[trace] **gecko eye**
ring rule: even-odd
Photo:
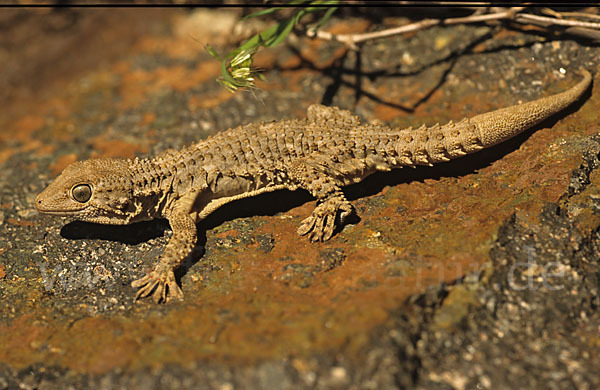
[[[91,187],[87,184],[81,184],[74,186],[71,191],[72,197],[77,201],[81,203],[84,203],[88,201],[91,197],[92,192]]]

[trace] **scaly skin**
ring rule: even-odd
[[[282,189],[307,189],[318,201],[313,213],[301,223],[297,233],[309,236],[310,241],[329,240],[337,226],[355,210],[342,192],[341,187],[361,180],[375,171],[387,171],[405,166],[428,165],[460,157],[507,140],[562,110],[578,99],[591,84],[591,74],[583,69],[583,80],[567,91],[527,103],[498,110],[443,125],[400,130],[373,124],[361,124],[359,118],[344,110],[315,104],[308,108],[307,118],[245,125],[230,129],[179,151],[167,151],[153,158],[137,159],[93,159],[69,165],[34,201],[39,212],[69,216],[86,221],[107,224],[124,224],[161,217],[169,220],[173,234],[160,260],[150,272],[131,284],[138,289],[136,299],[152,296],[156,302],[165,302],[172,298],[182,298],[183,294],[176,282],[173,272],[191,252],[196,242],[196,224],[220,206],[234,200]]]

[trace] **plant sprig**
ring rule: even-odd
[[[255,88],[255,78],[264,79],[257,69],[252,67],[254,56],[261,47],[272,47],[281,43],[305,15],[326,10],[324,14],[313,29],[315,31],[325,23],[338,8],[332,5],[338,4],[338,0],[292,0],[286,5],[304,6],[293,15],[282,21],[253,36],[240,46],[232,50],[223,59],[212,46],[207,45],[206,49],[210,55],[218,59],[221,63],[221,76],[216,80],[231,93],[242,87]],[[243,20],[266,15],[280,11],[286,7],[274,7],[258,11],[246,16]]]

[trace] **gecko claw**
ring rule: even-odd
[[[352,213],[353,209],[350,203],[346,202],[325,202],[318,205],[314,210],[311,215],[302,221],[297,231],[299,235],[308,235],[309,240],[314,242],[319,241],[327,241],[332,237],[336,227],[336,220],[341,224]]]
[[[172,270],[159,272],[155,270],[134,281],[130,284],[134,288],[139,288],[136,294],[134,301],[151,296],[155,303],[165,303],[174,298],[179,300],[183,299],[183,293],[181,289],[177,284]]]

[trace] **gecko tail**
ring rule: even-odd
[[[579,71],[582,73],[583,79],[573,87],[561,93],[539,99],[526,103],[505,108],[482,114],[470,118],[470,122],[476,126],[479,130],[481,143],[483,147],[489,147],[509,139],[539,123],[564,109],[579,99],[589,87],[591,85],[592,77],[589,71],[583,68]]]

